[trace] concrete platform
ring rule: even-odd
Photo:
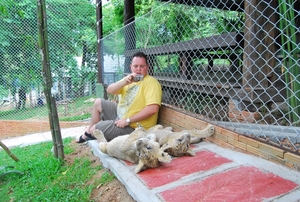
[[[98,143],[95,139],[87,143],[91,148],[94,154],[98,156],[104,167],[110,169],[115,175],[125,186],[130,195],[137,201],[142,202],[155,202],[166,201],[175,202],[190,201],[188,202],[199,201],[213,202],[220,201],[237,201],[239,202],[260,201],[293,202],[300,201],[300,172],[285,167],[254,156],[223,148],[213,143],[202,142],[192,146],[197,155],[193,157],[188,156],[175,158],[168,164],[164,164],[160,167],[153,169],[148,169],[138,174],[134,174],[135,165],[109,156],[101,152],[98,148]],[[1,140],[10,148],[17,146],[25,146],[47,141],[51,141],[51,133],[48,132]],[[85,127],[76,127],[78,128],[62,129],[62,137],[77,137],[85,131]]]
[[[5,139],[1,140],[8,148],[18,147],[22,147],[30,145],[37,144],[43,142],[47,142],[52,141],[52,138],[51,131],[47,131],[49,132],[44,132],[32,134],[10,138]],[[83,134],[86,129],[86,127],[73,127],[75,128],[71,128],[61,129],[61,132],[62,138],[71,137],[72,137],[76,138],[79,134]],[[0,149],[2,149],[1,146]]]
[[[254,156],[226,149],[212,143],[202,142],[192,146],[196,152],[196,156],[192,157],[189,156],[174,158],[171,163],[162,165],[161,167],[153,169],[148,169],[138,174],[133,173],[136,165],[113,158],[99,151],[97,141],[93,140],[88,142],[93,150],[94,154],[98,156],[105,167],[109,168],[126,187],[131,196],[137,201],[145,202],[164,201],[180,202],[185,201],[239,201],[237,202],[246,201],[266,201],[289,202],[300,201],[300,172],[295,171],[282,166]]]

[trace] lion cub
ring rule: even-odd
[[[184,130],[180,132],[172,132],[172,128],[170,127],[163,128],[163,126],[161,125],[157,125],[151,128],[147,131],[147,134],[154,134],[156,138],[156,141],[164,148],[166,152],[172,156],[177,157],[183,156],[186,155],[195,156],[195,152],[190,148],[190,144],[199,142],[204,138],[208,137],[214,134],[215,130],[214,126],[210,124],[207,127],[202,130]]]
[[[100,130],[95,130],[93,134],[99,140],[105,141],[105,142],[100,142],[99,145],[100,151],[109,155],[110,156],[137,164],[138,164],[135,170],[136,174],[137,173],[148,168],[154,168],[159,166],[161,162],[164,163],[168,163],[171,161],[171,157],[168,153],[164,152],[164,148],[160,148],[159,143],[155,141],[155,136],[149,135],[147,138],[147,133],[143,127],[139,126],[139,127],[135,129],[132,133],[127,135],[119,136],[115,138],[109,142],[106,142],[103,134]]]
[[[162,147],[161,148],[159,143],[155,141],[156,139],[157,138],[153,135],[148,135],[147,138],[142,138],[137,140],[136,145],[138,153],[139,159],[139,161],[135,171],[137,173],[148,168],[154,168],[158,167],[163,163],[170,163],[172,159],[170,155],[166,152],[164,152],[166,148]]]

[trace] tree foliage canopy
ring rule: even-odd
[[[47,0],[47,13],[49,48],[52,73],[54,82],[70,77],[72,81],[73,91],[82,91],[84,83],[86,79],[95,79],[97,72],[96,63],[97,59],[96,6],[92,1],[86,0],[74,0],[70,1],[60,0]],[[37,37],[36,0],[20,0],[18,1],[8,0],[0,2],[0,16],[1,20],[0,27],[0,81],[1,89],[11,89],[14,95],[15,90],[21,85],[29,87],[36,87],[42,84],[40,55],[37,48]],[[137,40],[137,47],[147,47],[187,40],[193,37],[204,37],[213,33],[219,33],[231,28],[223,25],[227,22],[234,22],[241,18],[236,12],[221,12],[217,10],[195,7],[189,7],[189,9],[182,5],[172,4],[164,5],[166,4],[156,0],[135,0],[135,12]],[[124,38],[122,29],[124,16],[124,0],[112,0],[107,4],[103,5],[103,35],[115,39],[111,41],[106,40],[105,53],[113,55],[117,53],[120,55],[124,52]],[[84,57],[82,62],[79,66],[74,57]]]
[[[47,3],[47,11],[48,33],[51,67],[53,75],[55,81],[62,79],[62,77],[67,76],[74,78],[74,83],[76,87],[76,81],[83,73],[91,72],[95,75],[95,71],[89,71],[89,69],[95,66],[95,53],[96,51],[95,44],[91,44],[89,39],[95,36],[96,29],[95,6],[86,0],[74,0],[70,2],[61,0],[49,0]],[[37,47],[37,13],[35,0],[24,0],[20,1],[7,1],[1,2],[0,9],[0,16],[2,20],[0,27],[0,69],[1,73],[0,80],[0,84],[9,88],[14,93],[16,88],[22,85],[29,87],[36,87],[41,85],[41,59]],[[74,57],[83,55],[83,51],[89,52],[94,58],[90,64],[86,64],[89,68],[79,68]],[[82,50],[84,42],[86,50]]]

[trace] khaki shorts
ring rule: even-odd
[[[118,136],[129,134],[134,131],[134,128],[127,126],[124,128],[120,128],[115,125],[115,121],[119,119],[117,115],[117,103],[101,99],[101,106],[102,110],[101,115],[101,120],[103,120],[99,122],[95,125],[96,129],[97,129],[101,130],[105,137],[107,141],[111,141],[113,139]]]

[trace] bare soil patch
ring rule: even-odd
[[[100,184],[95,188],[92,191],[92,193],[90,199],[91,201],[100,202],[106,201],[113,202],[133,202],[135,201],[128,193],[124,185],[116,178],[114,178],[111,182],[104,184]],[[79,158],[87,158],[92,162],[93,166],[101,166],[102,164],[98,157],[94,155],[91,151],[91,148],[86,144],[77,144],[74,139],[73,146],[75,150],[72,153],[65,156],[65,159],[66,163],[70,164],[74,162],[74,159]],[[104,168],[103,168],[96,173],[87,184],[87,185],[92,183],[96,180],[101,178],[101,177],[106,171],[110,172],[110,171]]]

